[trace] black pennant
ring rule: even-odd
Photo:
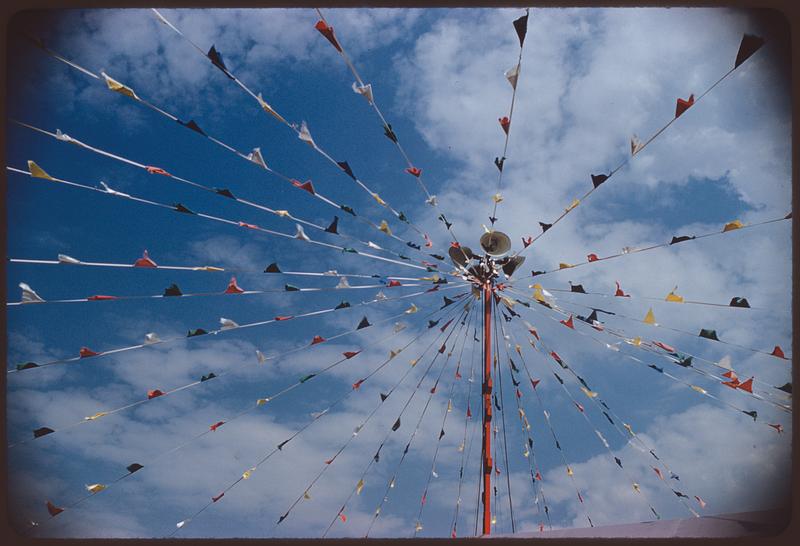
[[[388,397],[389,396],[388,394],[380,393],[381,402],[385,401]]]
[[[281,271],[278,266],[277,263],[273,262],[274,263],[269,264],[264,271],[266,273],[281,273]]]
[[[503,170],[504,162],[506,159],[505,155],[502,158],[496,157],[494,161],[495,164],[500,172],[504,171]]]
[[[395,143],[399,142],[398,141],[397,137],[392,128],[391,124],[385,124],[384,127],[384,132],[385,136]]]
[[[235,199],[235,197],[229,189],[225,188],[215,188],[215,192],[220,195],[230,198]]]
[[[521,49],[522,48],[527,32],[528,14],[527,14],[513,21],[513,24],[519,39]]]
[[[338,225],[339,217],[335,215],[334,214],[334,218],[330,225],[325,229],[326,232],[334,234],[338,234]]]
[[[356,178],[348,163],[345,161],[341,162],[337,162],[337,165],[349,176],[355,180],[356,180]]]
[[[217,377],[213,372],[206,375],[204,375],[202,376],[200,381],[203,382]]]
[[[703,337],[708,339],[713,340],[719,341],[715,330],[705,329],[701,329],[700,334],[699,332],[699,337]]]
[[[695,239],[697,237],[693,236],[673,236],[671,242],[668,244],[673,245],[682,242]]]
[[[734,68],[739,66],[761,47],[764,43],[763,39],[755,35],[745,34],[742,39],[737,55]]]
[[[343,300],[343,301],[334,308],[336,310],[347,308],[352,306],[349,303],[349,302]]]
[[[208,136],[199,126],[193,119],[188,122],[184,122],[180,120],[176,121],[183,126],[188,128],[204,136]]]
[[[421,246],[412,242],[408,241],[410,242],[406,242],[406,245],[412,248],[417,250],[421,250]]]
[[[45,435],[55,432],[54,430],[47,427],[42,427],[33,431],[34,438],[38,438]]]
[[[193,331],[189,330],[187,334],[187,337],[193,337],[202,335],[206,335],[208,332],[201,328],[198,328]]]
[[[178,203],[174,205],[175,211],[187,214],[195,214],[195,213],[180,203]]]
[[[586,293],[582,285],[580,284],[571,285],[573,284],[570,285],[571,289],[571,292],[576,293],[581,293],[585,294]]]
[[[139,470],[143,468],[143,465],[136,463],[134,463],[130,465],[126,467],[126,468],[130,474],[134,473]]]
[[[366,316],[364,316],[358,325],[356,329],[358,330],[361,329],[371,326]]]
[[[750,306],[746,298],[737,297],[733,297],[731,301],[729,305],[729,306],[734,307],[749,308]]]
[[[356,216],[356,214],[353,209],[349,206],[345,205],[340,205],[340,209],[354,216]]]
[[[604,174],[600,174],[598,175],[590,174],[594,188],[598,187],[608,179],[608,176]]]
[[[398,417],[397,421],[394,423],[391,430],[394,431],[398,430],[401,424],[400,418]]]
[[[163,296],[167,297],[174,296],[182,296],[182,293],[177,284],[172,283],[169,287],[165,289]]]
[[[228,71],[227,67],[225,66],[224,62],[220,53],[216,50],[213,44],[207,54],[207,56],[215,66],[221,70],[229,79],[234,79],[232,75]]]
[[[623,468],[623,466],[621,460],[617,457],[615,456],[614,458],[617,465],[621,468]]]
[[[282,447],[291,440],[288,439],[280,443],[277,447],[278,450],[282,450]]]
[[[552,224],[546,223],[539,221],[541,222],[538,222],[541,228],[543,233],[550,229],[552,226]]]
[[[606,417],[609,422],[613,425],[615,424],[613,420],[610,417],[604,410],[603,413],[605,417]]]

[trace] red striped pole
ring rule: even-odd
[[[483,286],[483,310],[484,314],[483,321],[483,345],[484,367],[482,395],[483,393],[483,442],[482,453],[484,477],[483,506],[483,535],[489,535],[491,531],[491,476],[493,463],[491,457],[492,382],[491,375],[491,308],[492,287],[491,281],[486,281]]]

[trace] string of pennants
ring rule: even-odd
[[[261,93],[257,95],[236,77],[225,64],[221,55],[213,44],[207,53],[170,22],[158,11],[158,10],[151,8],[158,20],[174,31],[189,43],[202,55],[253,98],[257,101],[262,110],[295,132],[299,139],[316,151],[336,167],[337,171],[342,172],[350,178],[371,197],[377,204],[390,210],[398,220],[406,223],[424,239],[426,246],[432,246],[432,242],[429,236],[418,227],[402,212],[395,209],[355,175],[346,161],[339,162],[334,159],[314,141],[305,122],[299,126],[295,123],[290,123],[263,99]],[[387,224],[384,219],[382,225]]]
[[[562,302],[577,306],[594,311],[598,311],[632,321],[673,331],[687,336],[698,337],[752,352],[775,357],[785,360],[791,360],[785,356],[780,346],[776,345],[772,351],[768,351],[745,346],[729,341],[719,339],[718,335],[715,329],[701,328],[699,333],[695,334],[686,330],[679,329],[656,322],[652,308],[649,308],[647,313],[643,319],[638,319],[616,312],[611,313],[607,311],[568,300],[561,300]],[[543,302],[550,305],[542,287],[537,283],[529,287],[534,289],[533,299],[539,303]],[[624,293],[617,282],[617,297],[625,297]]]
[[[157,398],[173,394],[194,387],[212,379],[216,379],[253,365],[253,362],[242,364],[232,370],[211,372],[202,375],[200,379],[168,390],[155,389],[147,391],[147,397],[117,408],[97,412],[78,421],[55,430],[48,427],[41,427],[35,430],[32,437],[7,446],[11,448],[27,443],[35,439],[91,422],[138,406]],[[376,322],[372,325],[366,317],[362,318],[356,328],[325,338],[319,335],[313,337],[309,345],[301,346],[267,357],[259,349],[256,353],[257,363],[262,366],[269,360],[276,360],[325,342],[329,342],[375,325],[395,320],[411,313],[416,313],[419,309],[415,305],[401,313]],[[336,361],[330,366],[313,374],[305,376],[298,382],[263,400],[270,401],[278,397],[347,360],[351,359],[363,352],[363,348],[356,351],[347,351],[341,355],[344,357]],[[399,322],[394,325],[392,334],[382,339],[384,341],[404,330],[405,326]],[[441,311],[443,307],[428,314],[430,316]],[[376,344],[372,343],[364,346],[368,347]]]
[[[690,236],[673,237],[670,242],[660,243],[638,248],[630,246],[624,247],[621,252],[601,257],[594,253],[588,253],[585,261],[573,263],[569,263],[561,262],[557,268],[541,271],[533,270],[528,278],[548,274],[589,264],[608,260],[661,248],[665,248],[685,241],[702,239],[721,235],[735,231],[749,229],[782,221],[792,219],[792,212],[782,217],[769,219],[749,224],[745,224],[738,220],[735,220],[724,225],[721,231],[710,232],[699,235],[688,237]]]
[[[99,76],[80,66],[80,71],[100,81],[104,81],[110,90],[124,95],[198,134],[242,158],[256,165],[266,172],[279,178],[293,187],[303,191],[333,207],[347,213],[358,220],[383,233],[387,236],[405,244],[415,250],[420,251],[420,245],[404,240],[393,233],[385,221],[378,225],[369,219],[357,214],[351,206],[340,204],[317,192],[311,181],[301,182],[275,170],[266,163],[259,148],[254,148],[252,152],[246,154],[210,135],[205,131],[193,120],[186,122],[162,109],[139,97],[133,89],[103,73]],[[64,58],[48,49],[38,39],[32,39],[44,52],[62,62],[66,62]],[[302,133],[307,138],[306,142],[313,142],[306,128]],[[74,68],[78,68],[77,64],[72,61],[65,63]],[[156,167],[153,173],[160,174],[163,170]],[[352,172],[349,167],[340,166],[340,169]],[[397,217],[409,223],[405,215]],[[375,200],[381,199],[379,195],[374,194]],[[431,241],[426,241],[426,245]]]
[[[157,264],[145,249],[142,257],[137,259],[132,263],[92,262],[83,261],[64,254],[58,254],[57,260],[8,258],[9,263],[19,263],[43,265],[68,265],[115,268],[140,268],[144,270],[153,269],[206,272],[228,272],[236,274],[253,274],[270,273],[293,276],[332,277],[347,278],[378,279],[382,282],[390,280],[407,281],[430,281],[441,284],[447,284],[446,278],[440,278],[437,273],[427,277],[409,277],[390,275],[345,273],[341,273],[336,270],[328,270],[324,272],[282,271],[276,261],[272,262],[263,270],[254,270],[235,267],[211,266],[166,265]]]
[[[86,347],[82,347],[78,356],[53,360],[40,364],[33,362],[18,364],[15,368],[7,370],[8,374],[17,373],[34,369],[40,369],[56,365],[72,363],[88,358],[100,357],[174,342],[178,340],[189,339],[205,335],[218,335],[229,331],[257,327],[277,322],[298,319],[311,316],[317,316],[343,309],[365,306],[377,303],[411,298],[428,293],[428,290],[391,298],[376,298],[359,303],[352,304],[344,300],[334,307],[322,309],[291,315],[280,315],[273,318],[260,321],[242,324],[237,324],[232,321],[220,319],[221,326],[215,330],[205,330],[201,328],[197,328],[188,332],[187,337],[179,336],[161,339],[155,332],[145,334],[144,343],[101,351],[95,351]],[[409,314],[417,312],[418,308],[414,303],[409,309]],[[458,288],[454,285],[443,290]]]
[[[529,14],[529,9],[526,9],[526,14],[513,21],[513,25],[519,39],[519,54],[517,62],[515,66],[505,71],[504,75],[512,87],[512,96],[508,115],[497,119],[505,135],[502,155],[494,160],[495,164],[499,171],[495,194],[493,197],[493,210],[489,220],[493,227],[497,219],[497,206],[503,200],[500,193],[502,184],[503,172],[504,165],[507,158],[507,152],[517,90],[517,85],[522,65],[523,46],[527,31],[527,27]]]
[[[576,329],[573,325],[570,329],[587,336],[609,349],[619,352],[624,357],[636,361],[673,380],[681,383],[702,395],[710,398],[740,413],[744,413],[757,421],[758,413],[754,410],[745,410],[710,393],[705,389],[687,382],[670,374],[654,364],[648,364],[637,358],[620,351],[619,345],[611,345],[591,335]],[[666,354],[656,353],[673,363],[684,368],[689,368],[692,363],[692,357],[660,342],[653,342],[654,345],[664,348]],[[630,339],[623,336],[618,336],[623,338],[627,344],[641,349],[643,344],[640,337]],[[725,385],[752,395],[752,382],[745,384],[741,389],[737,389],[735,385]],[[780,424],[775,424],[765,423],[780,433],[783,428]],[[738,379],[734,373],[727,377],[734,384]],[[565,312],[555,309],[549,305],[547,307],[561,315],[566,316]],[[612,334],[609,330],[603,327],[600,331],[605,333]],[[725,384],[720,379],[707,375],[717,382]],[[757,398],[763,401],[771,403],[763,398]],[[547,316],[553,320],[558,320],[553,317]],[[563,324],[567,321],[558,321]],[[530,301],[536,301],[530,297]],[[523,298],[527,296],[520,294]],[[598,329],[595,325],[594,329]]]
[[[379,446],[372,460],[377,463],[380,458],[381,449],[392,433],[397,431],[402,425],[402,417],[419,390],[421,385],[430,372],[439,356],[445,352],[447,343],[455,330],[455,326],[447,335],[441,347],[437,350],[419,381],[406,401],[391,428]],[[336,452],[331,459],[326,460],[321,470],[304,489],[303,493],[293,502],[275,524],[276,527],[286,519],[294,508],[303,498],[307,498],[310,490],[335,460],[347,447],[356,436],[351,436]],[[383,402],[393,392],[391,391],[385,396],[381,395],[381,401],[355,429],[360,431],[367,424],[380,408]],[[403,380],[407,376],[422,357],[411,360],[411,366],[403,376]],[[346,516],[343,512],[337,515],[343,523],[347,520]],[[458,322],[464,318],[469,309],[465,309],[459,316]],[[433,343],[438,343],[439,335]],[[433,344],[425,349],[426,353]],[[394,483],[390,483],[389,488],[393,487]]]
[[[429,391],[428,396],[414,428],[411,433],[401,456],[392,472],[378,506],[375,511],[363,538],[368,538],[373,526],[381,515],[384,504],[388,502],[389,497],[398,477],[400,470],[419,431],[425,416],[439,384],[450,363],[452,355],[458,344],[457,338],[446,357],[438,376]],[[447,406],[444,412],[444,420],[446,421],[448,410],[452,411],[452,393],[457,381],[454,374],[451,382]],[[464,319],[460,330],[464,332],[462,343],[462,350],[466,343],[469,331],[469,326],[464,324]],[[442,439],[445,435],[444,421],[436,439],[437,451]],[[429,485],[431,477],[439,478],[435,468],[435,457],[428,478]],[[425,504],[427,497],[427,485],[421,497],[421,505]],[[421,530],[421,524],[418,518],[414,528],[415,533]],[[460,332],[455,335],[460,336]]]
[[[378,106],[373,93],[372,84],[364,82],[335,34],[334,29],[327,21],[319,8],[315,8],[320,19],[315,26],[316,30],[329,41],[342,58],[353,75],[356,81],[351,85],[354,92],[364,97],[379,117],[383,127],[384,134],[395,146],[402,156],[407,166],[405,172],[413,176],[425,194],[427,203],[439,212],[438,219],[450,234],[454,242],[459,242],[452,228],[452,224],[440,209],[437,196],[430,193],[423,180],[422,170],[415,165],[403,147],[398,136]]]
[[[102,194],[125,199],[165,209],[222,223],[233,226],[284,238],[299,240],[314,245],[336,250],[345,253],[351,253],[390,263],[397,264],[412,268],[435,271],[434,264],[421,266],[366,252],[356,250],[355,248],[336,245],[312,239],[307,235],[300,224],[296,224],[296,231],[294,235],[276,231],[238,220],[236,221],[191,210],[181,203],[169,204],[146,199],[129,194],[112,190],[105,185],[102,189],[84,184],[69,181],[51,176],[33,161],[28,161],[28,171],[6,166],[8,171],[61,184],[97,192]]]
[[[614,427],[626,443],[631,438],[637,438],[640,443],[645,444],[633,431],[632,427],[620,419],[624,428],[630,433],[630,438],[624,433],[609,415],[612,410],[596,391],[592,390],[585,378],[577,374],[571,366],[538,336],[538,344],[531,343],[532,346],[546,362],[554,361],[577,381],[581,390]],[[608,441],[599,430],[591,421],[586,413],[584,406],[577,401],[568,390],[562,378],[554,370],[553,374],[568,397],[601,442],[617,466],[625,475],[630,482],[633,489],[637,494],[641,494],[651,512],[657,519],[661,519],[661,517],[643,493],[640,486],[625,469],[622,458],[612,450]],[[682,500],[689,496],[674,489],[663,480],[663,475],[654,467],[652,467],[657,475],[678,499],[695,517],[699,517],[698,513]],[[647,446],[648,451],[659,463],[664,464],[662,458],[658,456],[652,448]],[[676,474],[670,472],[671,478],[679,480]],[[516,324],[522,324],[520,319]]]
[[[186,446],[209,433],[214,432],[221,426],[230,422],[264,405],[291,390],[324,373],[355,356],[353,355],[336,361],[315,373],[305,376],[298,381],[268,397],[259,399],[242,411],[229,418],[218,421],[205,430],[177,446],[157,455],[146,464],[134,463],[127,467],[128,473],[107,484],[96,484],[86,487],[89,494],[63,507],[58,507],[48,500],[46,503],[51,519],[67,509],[72,508],[98,493],[108,489],[113,485],[141,470],[153,466],[154,462]],[[245,471],[236,483],[244,479],[248,479],[258,466],[273,454],[281,449],[289,442],[357,390],[355,386],[321,412],[311,413],[312,420],[298,430],[255,466]],[[362,383],[377,373],[395,358],[396,354],[406,349],[419,340],[427,331],[423,330],[400,349],[391,353],[387,359],[362,380]],[[395,328],[393,333],[383,338],[364,345],[365,348],[379,344],[403,331],[406,328]],[[230,487],[218,495],[212,498],[210,505],[218,501]],[[181,528],[192,519],[188,518],[177,524],[176,530]],[[430,316],[441,313],[442,309],[437,309],[426,316]],[[331,339],[352,333],[354,330],[329,338]],[[279,356],[299,350],[293,349]],[[198,514],[205,509],[207,505]]]
[[[683,367],[692,369],[718,382],[718,378],[692,365],[693,360],[704,361],[722,370],[727,374],[722,377],[735,378],[735,373],[730,365],[729,358],[715,362],[678,349],[659,341],[645,341],[639,336],[631,337],[622,330],[608,327],[597,319],[597,311],[614,315],[616,314],[597,308],[586,307],[593,311],[589,317],[575,315],[579,322],[585,322],[598,331],[604,332],[622,339],[626,344],[652,352],[660,357]],[[757,399],[764,400],[762,394],[770,397],[774,395],[767,390],[760,394],[753,392],[753,385],[763,385],[752,377],[741,385],[722,383],[732,387],[737,387]],[[543,304],[562,316],[567,317],[568,313],[553,304],[528,297],[520,293],[521,297]],[[575,331],[575,322],[571,312],[568,319],[557,321],[561,324]],[[767,401],[785,412],[789,408],[782,403],[775,403]],[[622,341],[611,345],[605,344],[610,350],[618,350]],[[786,393],[785,387],[776,387],[772,389]]]
[[[55,133],[18,121],[13,121],[18,125],[67,143],[72,144],[102,156],[107,157],[144,170],[150,174],[157,174],[166,177],[170,180],[192,186],[216,195],[271,214],[290,221],[294,221],[304,226],[308,227],[347,239],[369,248],[389,253],[397,257],[401,257],[400,253],[382,247],[371,241],[363,241],[358,238],[339,231],[339,217],[335,215],[329,226],[319,225],[310,221],[297,217],[287,210],[277,210],[261,204],[236,196],[227,188],[220,188],[208,186],[182,177],[155,166],[147,165],[109,152],[87,144],[64,133],[57,129]],[[313,193],[314,189],[310,181],[302,184],[293,179],[292,183],[305,190]],[[386,233],[391,234],[391,230],[385,222],[377,228]],[[406,245],[419,251],[422,246],[411,243]],[[103,188],[110,193],[115,192],[103,181]]]
[[[744,34],[737,53],[734,66],[695,99],[692,93],[688,99],[677,98],[675,116],[644,142],[640,141],[635,134],[632,138],[630,144],[631,155],[627,157],[616,167],[607,174],[591,174],[592,188],[578,198],[572,200],[570,204],[564,208],[563,212],[550,223],[539,222],[542,232],[536,235],[523,238],[523,248],[514,254],[514,256],[524,253],[529,246],[576,208],[604,183],[608,181],[612,176],[626,165],[629,161],[643,150],[691,107],[698,103],[702,98],[730,75],[737,68],[758,50],[765,42],[762,38],[749,34]]]

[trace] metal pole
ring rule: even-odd
[[[491,531],[491,476],[493,464],[491,454],[492,384],[491,371],[491,306],[492,288],[491,281],[486,281],[483,285],[482,291],[483,295],[483,345],[484,367],[482,392],[483,396],[483,445],[482,449],[483,469],[484,474],[483,479],[484,484],[483,499],[483,535],[490,535]]]

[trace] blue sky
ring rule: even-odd
[[[56,429],[142,398],[148,390],[176,388],[212,371],[232,370],[228,376],[9,450],[13,522],[45,521],[44,499],[66,506],[84,494],[84,484],[113,482],[132,461],[147,467],[42,526],[41,537],[162,537],[288,436],[422,330],[442,298],[433,294],[16,374],[8,377],[8,439],[12,444],[42,425]],[[498,217],[516,245],[589,188],[589,173],[607,172],[627,155],[632,132],[646,139],[672,117],[676,98],[700,93],[732,66],[742,33],[760,31],[748,14],[719,9],[533,10],[528,30]],[[760,50],[527,252],[526,272],[668,240],[674,235],[707,233],[738,217],[746,224],[782,216],[791,208],[790,105],[775,41]],[[496,118],[506,115],[512,92],[503,74],[517,59],[518,43],[511,24],[523,10],[328,10],[324,11],[391,124],[464,243],[476,248],[491,202],[503,140]],[[704,515],[772,508],[786,487],[792,426],[788,414],[627,345],[621,351],[651,362],[733,404],[760,412],[757,423],[551,321],[561,315],[517,308],[542,336],[681,477],[679,490],[708,502]],[[163,10],[164,15],[204,49],[214,44],[235,74],[292,122],[306,121],[316,142],[429,233],[440,250],[449,239],[365,100],[350,90],[352,77],[333,48],[314,29],[314,10]],[[253,100],[146,10],[73,10],[20,22],[53,49],[95,72],[103,69],[146,99],[246,153],[259,145],[268,164],[374,220],[391,219],[356,185],[259,108]],[[60,252],[85,261],[132,263],[146,249],[159,265],[218,265],[258,272],[275,260],[285,270],[415,276],[418,270],[333,251],[11,173],[7,177],[8,257],[53,260]],[[686,299],[723,303],[738,295],[767,310],[741,310],[555,293],[564,312],[588,315],[587,304],[641,319],[651,305],[660,324],[693,332],[714,327],[724,340],[768,351],[776,344],[792,354],[790,222],[779,223],[540,277],[544,288],[566,289],[570,280],[593,292],[612,293],[615,280],[633,295],[662,297],[676,285]],[[8,116],[53,132],[56,128],[86,143],[327,226],[337,211],[30,46],[21,38],[10,41]],[[178,534],[185,537],[321,536],[424,372],[421,362],[284,523],[273,529],[277,519],[408,367],[417,343]],[[371,299],[378,289],[19,306],[8,308],[8,363],[75,357],[81,345],[102,351],[138,343],[148,331],[167,338],[195,328],[216,329],[222,316],[241,324]],[[102,180],[119,191],[293,234],[293,223],[8,124],[7,165],[22,169],[31,158],[53,176],[94,186]],[[555,363],[530,350],[524,355],[584,498],[586,510],[597,525],[649,520],[652,515],[549,372]],[[224,291],[230,274],[7,264],[7,301],[19,301],[18,282],[26,282],[47,300],[94,295],[152,295],[176,282],[185,293]],[[452,380],[447,371],[371,536],[411,536]],[[449,536],[456,496],[470,351],[466,350],[429,494],[420,536]],[[728,356],[739,376],[778,386],[790,380],[789,362],[610,316],[606,324],[715,362]],[[428,378],[348,508],[329,536],[362,536],[428,397]],[[523,399],[554,527],[584,526],[585,518],[533,394],[524,382]],[[663,518],[690,516],[648,468],[652,460],[624,440],[566,376],[568,388]],[[504,382],[510,470],[517,530],[535,530],[539,524],[506,366]],[[168,456],[149,462],[218,422],[370,342],[360,356]],[[336,286],[337,278],[287,277],[253,273],[237,275],[244,289]],[[255,349],[274,355],[355,327],[365,313],[375,327],[257,367]],[[478,458],[474,447],[464,478],[459,536],[472,531]],[[409,249],[343,216],[340,230],[409,255]],[[504,474],[498,482],[500,508],[495,533],[510,533]],[[380,344],[411,300],[423,311],[403,318],[409,328]],[[306,230],[312,237],[342,245],[341,239]],[[411,294],[412,287],[384,289],[388,295]],[[473,390],[471,430],[480,414]],[[762,423],[783,423],[782,437]],[[515,286],[530,296],[528,278]]]

